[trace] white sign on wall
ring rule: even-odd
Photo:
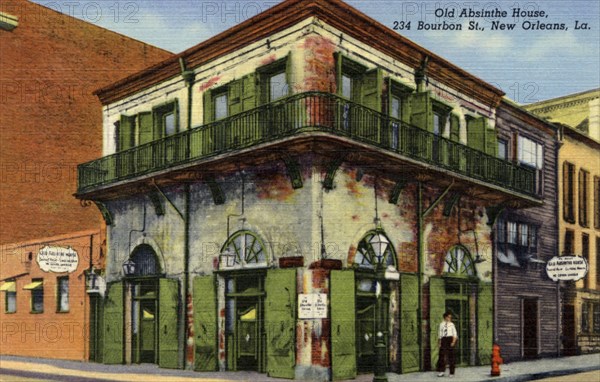
[[[588,271],[588,264],[585,258],[576,256],[561,256],[557,257],[554,257],[547,262],[546,269],[548,277],[554,281],[576,281],[585,277]]]
[[[79,260],[77,252],[70,247],[66,248],[60,247],[45,246],[37,253],[37,261],[40,268],[45,272],[63,273],[64,272],[72,273],[77,269]]]
[[[327,294],[319,293],[314,293],[312,294],[299,294],[298,299],[298,319],[314,319],[327,318]]]

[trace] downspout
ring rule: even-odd
[[[423,330],[422,316],[423,304],[423,287],[422,283],[423,279],[423,268],[424,246],[423,239],[424,241],[423,224],[424,219],[423,208],[423,197],[422,182],[418,180],[417,185],[417,231],[417,247],[418,259],[417,263],[418,267],[418,308],[417,313],[418,331],[419,354],[420,364],[420,370],[424,372],[424,355]]]
[[[554,173],[555,171],[555,190],[556,188],[555,197],[555,221],[557,236],[556,234],[557,242],[554,247],[555,251],[554,256],[559,256],[560,235],[561,233],[559,227],[560,220],[559,215],[560,211],[559,206],[559,192],[558,181],[560,174],[559,168],[560,166],[559,158],[560,148],[562,145],[562,127],[557,133],[557,137],[555,140],[556,144],[555,149],[555,157],[556,159]],[[561,295],[561,282],[557,280],[556,284],[557,302],[557,328],[556,332],[557,338],[556,337],[557,345],[557,356],[561,357],[561,336],[565,334],[562,333],[561,310],[562,312]]]
[[[185,327],[184,331],[185,343],[183,349],[184,368],[188,369],[192,369],[194,361],[194,343],[193,320],[193,308],[192,295],[190,289],[190,276],[189,272],[190,250],[190,223],[191,205],[190,185],[187,181],[184,186],[185,201],[184,224],[184,276],[185,306]],[[187,130],[190,131],[192,123],[192,112],[193,90],[195,75],[194,71],[187,69],[184,59],[180,57],[179,61],[181,69],[181,74],[188,89],[187,112]],[[190,143],[188,134],[188,140],[186,148],[186,156],[189,157]]]

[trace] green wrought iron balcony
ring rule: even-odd
[[[418,162],[438,167],[458,174],[530,196],[535,196],[535,171],[498,158],[408,124],[361,105],[350,102],[334,94],[317,92],[308,92],[291,96],[223,119],[79,165],[78,170],[78,194],[84,194],[100,187],[200,160],[308,132],[319,132],[343,137],[407,157]]]

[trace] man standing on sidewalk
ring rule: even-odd
[[[438,377],[444,377],[446,365],[448,364],[450,369],[450,377],[454,377],[455,367],[455,347],[458,337],[455,326],[452,322],[452,313],[448,311],[443,314],[444,321],[440,323],[438,333],[439,358],[437,367]]]

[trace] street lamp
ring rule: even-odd
[[[123,264],[123,272],[126,277],[131,276],[132,276],[135,274],[135,270],[136,266],[135,262],[130,259],[127,259]]]
[[[384,325],[383,320],[385,316],[382,292],[384,286],[386,265],[383,261],[386,261],[385,254],[390,243],[386,236],[379,230],[370,238],[369,242],[375,255],[376,265],[376,336],[375,349],[376,359],[374,375],[373,381],[387,382],[386,369],[386,356],[384,336]]]

